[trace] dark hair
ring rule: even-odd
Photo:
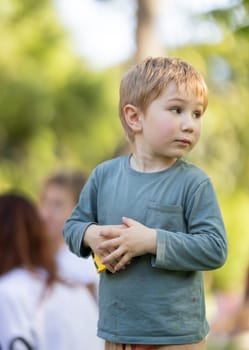
[[[6,273],[14,268],[21,267],[34,271],[38,268],[43,268],[46,272],[48,277],[46,282],[49,284],[53,283],[57,278],[55,255],[55,248],[51,240],[51,236],[47,231],[44,223],[40,216],[36,207],[31,200],[22,194],[12,193],[8,193],[0,195],[0,275]]]

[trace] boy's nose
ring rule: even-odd
[[[186,131],[191,132],[194,130],[194,121],[193,116],[189,113],[185,113],[182,120],[182,130]]]

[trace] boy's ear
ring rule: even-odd
[[[125,104],[123,111],[125,119],[127,124],[133,131],[137,132],[142,130],[141,116],[141,112],[139,108],[131,104],[127,104],[126,106]]]

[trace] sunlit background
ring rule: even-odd
[[[64,168],[77,168],[89,173],[96,164],[127,149],[117,110],[119,81],[126,69],[137,60],[149,55],[161,55],[178,56],[190,62],[202,72],[208,84],[210,92],[209,106],[203,121],[203,134],[200,142],[189,158],[209,174],[217,191],[229,236],[229,257],[226,265],[208,276],[208,285],[212,291],[224,291],[238,294],[243,292],[245,275],[249,264],[249,236],[247,220],[249,211],[249,139],[248,135],[249,85],[249,0],[58,0],[0,0],[0,81],[1,85],[0,104],[0,191],[15,188],[22,190],[37,198],[42,180],[52,170]]]
[[[84,0],[56,0],[55,3],[57,13],[70,34],[72,44],[77,53],[86,59],[90,65],[96,69],[108,67],[115,64],[124,62],[135,55],[136,49],[135,30],[136,32],[136,16],[137,2],[133,0],[100,1]],[[162,47],[170,48],[189,43],[203,43],[201,42],[218,43],[222,38],[222,33],[219,27],[214,21],[206,20],[196,17],[193,22],[193,15],[199,14],[216,9],[229,7],[232,1],[226,0],[156,0],[157,4],[152,6],[157,9],[154,29],[155,40],[159,42]]]

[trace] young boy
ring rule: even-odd
[[[227,239],[219,207],[213,187],[207,175],[198,168],[183,159],[196,145],[200,137],[202,116],[207,106],[207,87],[201,75],[189,64],[178,59],[158,57],[145,59],[130,69],[121,81],[120,92],[120,118],[131,145],[132,153],[128,156],[123,156],[104,162],[94,169],[81,193],[79,202],[64,227],[64,237],[71,250],[79,256],[88,256],[91,251],[95,252],[108,269],[100,275],[98,335],[106,340],[106,350],[123,349],[143,349],[200,350],[205,349],[205,338],[209,330],[205,314],[205,303],[202,271],[216,269],[224,264],[227,254]]]

